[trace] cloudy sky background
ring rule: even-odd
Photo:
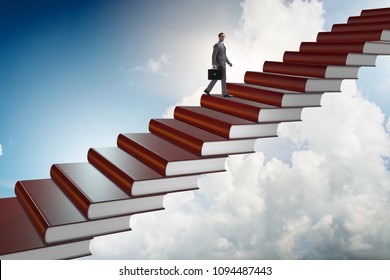
[[[275,0],[219,1],[109,1],[57,2],[40,0],[33,3],[14,0],[0,9],[0,90],[1,124],[0,145],[0,197],[12,196],[15,180],[49,177],[51,163],[85,161],[88,147],[114,146],[118,132],[144,132],[151,117],[170,116],[175,104],[196,104],[207,82],[205,73],[210,64],[211,51],[220,30],[225,32],[229,58],[235,65],[228,70],[228,80],[241,82],[246,70],[261,70],[264,60],[281,60],[284,50],[297,50],[301,41],[313,41],[319,31],[329,30],[332,24],[345,22],[349,15],[358,15],[362,9],[389,6],[390,1],[289,1]],[[227,162],[228,172],[202,176],[199,182],[200,191],[168,195],[164,202],[166,210],[133,216],[130,224],[134,231],[94,239],[91,246],[93,255],[87,259],[371,259],[390,259],[390,196],[389,81],[390,59],[378,56],[377,67],[359,70],[359,81],[343,81],[342,92],[323,95],[322,108],[303,109],[303,122],[279,125],[278,138],[256,140],[256,154],[230,157]],[[214,92],[220,92],[218,83]]]

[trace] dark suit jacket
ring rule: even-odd
[[[226,54],[226,48],[220,41],[216,43],[213,48],[212,61],[212,65],[223,66],[221,67],[226,67],[226,63],[230,64],[230,62]]]

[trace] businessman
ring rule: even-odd
[[[215,44],[213,48],[212,59],[212,64],[214,69],[221,69],[222,71],[221,86],[222,90],[222,94],[224,97],[228,97],[231,95],[228,95],[226,88],[226,64],[229,64],[232,68],[232,64],[229,60],[226,54],[226,48],[224,44],[225,34],[223,33],[219,33],[218,35],[219,41]],[[206,94],[210,95],[210,92],[218,80],[212,80],[204,91]]]

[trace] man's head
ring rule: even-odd
[[[225,38],[225,34],[222,32],[218,34],[219,40],[219,41],[223,42]]]

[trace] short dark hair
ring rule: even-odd
[[[219,37],[223,35],[225,34],[222,32],[218,34],[218,38]]]

